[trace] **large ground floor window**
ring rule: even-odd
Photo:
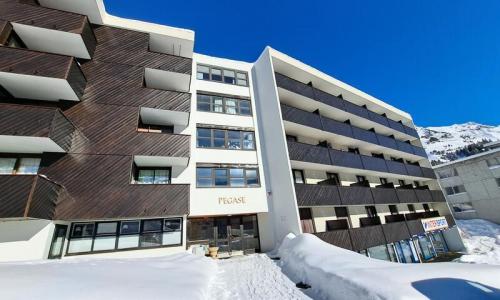
[[[69,238],[69,242],[67,250],[67,255],[78,254],[82,254],[106,251],[114,251],[160,247],[178,246],[182,245],[182,218],[177,218],[148,219],[140,220],[127,220],[113,221],[91,222],[80,222],[72,224]]]

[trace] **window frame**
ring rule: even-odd
[[[0,176],[33,176],[38,175],[40,170],[42,167],[42,157],[41,155],[33,154],[26,154],[10,155],[6,154],[8,155],[0,155],[0,159],[13,159],[15,160],[13,168],[10,174],[0,174]],[[38,167],[35,173],[20,173],[19,168],[20,170],[21,162],[24,159],[37,159],[39,162]]]
[[[292,173],[294,182],[296,184],[305,184],[306,182],[305,183],[304,171],[300,169],[292,169]],[[302,181],[301,183],[296,181],[298,180],[297,179],[296,172],[298,172]]]
[[[199,80],[210,81],[232,85],[240,86],[245,87],[249,87],[249,79],[248,72],[246,71],[238,70],[230,68],[226,68],[221,66],[216,66],[204,64],[197,64],[196,73],[197,71],[196,79]],[[208,75],[209,73],[208,79],[202,78],[198,78],[198,68],[199,66],[208,68]],[[234,83],[226,82],[225,80],[224,71],[230,72],[234,72]],[[221,75],[221,81],[212,79],[212,69],[220,70],[221,72],[220,77]],[[238,84],[239,80],[244,80],[246,85]],[[239,74],[244,75],[245,75],[245,79],[241,78],[238,77]],[[207,73],[202,73],[205,74]]]
[[[172,184],[172,167],[141,167],[134,165],[132,177],[131,184],[140,185],[168,185]],[[141,183],[138,181],[139,177],[139,172],[142,170],[153,170],[153,183]],[[168,172],[168,183],[155,183],[156,172],[154,171],[159,171],[161,170],[167,170]]]
[[[250,98],[241,98],[233,96],[234,97],[223,95],[219,95],[200,92],[201,93],[197,93],[196,105],[197,111],[201,112],[214,113],[239,116],[245,116],[252,117],[253,115],[252,102]],[[200,99],[199,96],[208,97],[209,107],[208,111],[199,109],[199,103]],[[226,102],[230,100],[236,102],[235,110],[236,108],[236,113],[228,113],[227,106]],[[241,113],[241,102],[248,102],[249,104],[248,109],[249,107],[249,114],[245,114]],[[215,99],[222,99],[222,104],[215,104]],[[218,107],[222,107],[222,111],[216,111],[215,109],[216,105]]]
[[[125,251],[142,250],[159,248],[178,247],[182,246],[184,237],[183,236],[183,231],[185,230],[182,217],[169,217],[165,218],[137,219],[128,219],[104,221],[77,222],[71,223],[71,229],[67,239],[65,256],[73,256],[91,254],[118,252]],[[90,250],[91,251],[68,253],[71,241],[85,239],[92,239]],[[161,233],[161,246],[141,247],[141,236],[152,233]],[[94,246],[96,238],[101,237],[112,237],[115,236],[115,244],[113,249],[101,250],[94,250]],[[92,224],[94,229],[92,236],[73,237],[74,228],[82,224]],[[119,239],[123,236],[133,236],[138,235],[139,236],[137,247],[123,248],[119,248]],[[163,245],[163,234],[169,232],[180,232],[180,242],[176,244]],[[115,233],[97,234],[97,229],[100,223],[117,223],[117,227]],[[161,220],[161,226],[160,230],[154,231],[143,232],[144,221],[151,221],[153,220]],[[122,224],[126,222],[139,222],[139,229],[137,233],[122,233]],[[180,225],[179,230],[169,230],[165,229],[165,220],[178,220]]]
[[[230,129],[212,128],[200,126],[196,128],[196,148],[201,149],[209,149],[239,151],[256,151],[255,131],[246,130]],[[202,137],[199,136],[199,129],[206,130],[210,130],[210,147],[200,147],[198,141],[199,138],[205,140],[209,138],[204,136]],[[240,148],[233,149],[229,148],[229,132],[239,132],[239,142]],[[217,131],[224,131],[224,147],[215,147],[215,139],[219,140],[223,138],[216,138],[214,132]],[[244,148],[245,142],[245,134],[251,134],[253,143],[252,142],[253,148]],[[230,140],[234,140],[233,138]]]
[[[260,174],[259,170],[257,166],[253,167],[240,166],[236,165],[230,166],[196,166],[196,188],[257,188],[261,187],[261,183]],[[243,178],[243,186],[231,186],[231,169],[243,169],[243,177],[232,177],[235,178]],[[216,170],[226,170],[226,185],[216,185]],[[254,178],[247,175],[247,171],[255,171],[256,173],[257,185],[252,185],[248,184],[248,180]],[[198,169],[210,169],[210,176],[198,176]],[[210,186],[203,186],[199,185],[199,178],[204,179],[210,179]]]

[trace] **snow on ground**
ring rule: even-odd
[[[471,220],[456,220],[458,226],[461,232],[462,239],[467,249],[467,254],[459,258],[457,261],[469,263],[482,263],[496,265],[500,265],[500,225],[481,219],[473,219]]]
[[[210,284],[217,269],[216,263],[208,258],[183,253],[163,257],[130,259],[113,259],[81,258],[67,259],[55,261],[36,261],[16,263],[0,263],[0,299],[108,299],[207,299]]]
[[[454,297],[460,299],[500,299],[500,267],[496,266],[452,263],[413,264],[401,264],[372,259],[360,254],[333,246],[310,234],[303,234],[296,237],[289,235],[283,242],[278,252],[281,259],[281,266],[284,272],[295,282],[303,281],[313,287],[306,292],[315,299],[448,299]]]
[[[218,261],[219,270],[211,287],[211,297],[208,299],[216,299],[220,300],[231,299],[231,300],[242,299],[248,300],[255,299],[310,299],[299,289],[295,285],[291,280],[282,273],[279,266],[265,254],[255,254],[241,257],[235,257]]]

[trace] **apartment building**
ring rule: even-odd
[[[441,187],[456,219],[472,219],[476,218],[485,219],[500,224],[500,153],[499,142],[487,144],[488,151],[461,159],[436,166],[434,168],[438,176]]]
[[[457,250],[462,247],[453,219],[408,114],[269,47],[265,49],[254,64],[193,53],[194,31],[114,17],[106,13],[102,0],[40,0],[36,1],[8,0],[0,4],[0,261],[70,257],[76,255],[119,257],[161,255],[181,251],[205,251],[210,246],[217,246],[219,257],[273,250],[288,233],[311,233],[332,244],[378,258],[402,262],[426,261],[441,252]]]

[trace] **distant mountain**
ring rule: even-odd
[[[433,165],[435,165],[465,157],[484,151],[483,145],[486,143],[500,140],[500,126],[492,126],[484,125],[472,122],[468,122],[463,124],[457,124],[448,126],[434,127],[416,127],[421,139],[424,147]]]

